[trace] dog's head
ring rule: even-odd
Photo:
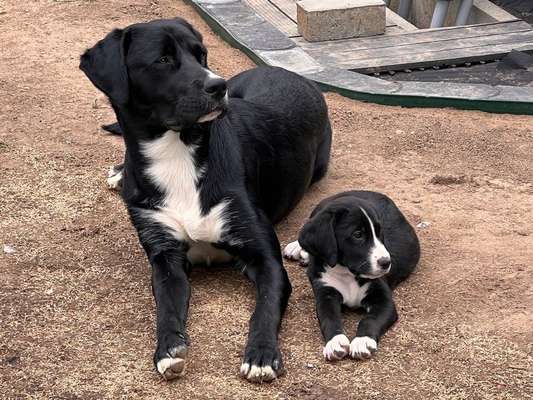
[[[81,56],[80,68],[97,88],[106,94],[115,108],[130,106],[150,116],[151,121],[167,129],[179,130],[192,124],[206,122],[216,118],[223,112],[227,105],[227,92],[226,81],[209,70],[207,64],[207,51],[202,42],[202,36],[187,22],[180,18],[169,20],[160,20],[132,25],[124,29],[115,29]]]
[[[377,215],[373,208],[367,201],[353,201],[348,202],[342,199],[338,199],[331,202],[314,214],[304,226],[300,233],[298,240],[303,249],[331,266],[339,264],[348,268],[355,275],[365,278],[374,279],[382,276],[389,272],[391,267],[391,257],[384,245],[383,231]]]

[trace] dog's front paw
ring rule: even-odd
[[[308,265],[309,261],[309,254],[304,250],[303,250],[298,241],[293,241],[286,246],[283,251],[284,257],[290,260],[297,261],[304,265]]]
[[[163,376],[165,380],[171,380],[183,376],[185,373],[185,363],[187,352],[187,348],[186,344],[177,342],[172,345],[164,344],[159,344],[154,355],[154,363],[158,372]]]
[[[335,361],[343,359],[348,353],[350,348],[350,342],[348,338],[344,334],[340,334],[335,336],[327,342],[323,350],[323,354],[324,358],[328,361]]]
[[[352,341],[350,345],[350,357],[357,359],[366,359],[371,358],[373,354],[377,351],[377,342],[373,339],[367,336],[362,337],[355,337]]]
[[[241,363],[240,374],[249,381],[259,383],[272,381],[283,374],[284,370],[283,369],[282,357],[280,352],[276,345],[258,345],[252,344],[247,346],[242,365]]]

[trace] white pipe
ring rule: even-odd
[[[455,22],[456,26],[461,26],[466,25],[472,9],[473,4],[473,0],[462,0],[460,7],[458,11],[457,17]]]
[[[447,16],[450,0],[438,0],[435,7],[430,27],[433,28],[439,28],[443,27],[445,21]]]
[[[407,19],[408,16],[411,8],[411,4],[412,0],[400,0],[399,9],[398,8],[398,13],[402,18]]]

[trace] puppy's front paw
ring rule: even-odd
[[[158,372],[162,375],[165,380],[171,380],[183,376],[185,373],[185,361],[187,353],[187,346],[184,344],[177,344],[179,345],[168,347],[159,345],[154,356],[154,363]]]
[[[240,374],[249,381],[257,383],[268,382],[272,381],[283,374],[283,366],[281,354],[275,345],[256,345],[252,344],[247,346],[243,362],[240,369]]]
[[[348,338],[344,334],[340,334],[335,336],[327,342],[323,350],[323,354],[324,358],[328,361],[335,361],[343,359],[348,353],[350,348],[350,342]]]
[[[284,257],[290,260],[297,261],[306,266],[309,262],[309,254],[304,250],[303,250],[298,241],[293,241],[286,246],[283,251]]]
[[[377,351],[377,342],[373,339],[367,336],[362,337],[355,337],[352,341],[349,347],[350,349],[350,357],[357,359],[366,359],[371,358],[373,354]]]

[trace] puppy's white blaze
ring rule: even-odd
[[[352,358],[356,358],[360,359],[365,358],[370,358],[377,349],[377,342],[373,339],[369,337],[365,336],[363,337],[355,337],[350,344],[350,355]]]
[[[384,245],[379,239],[376,235],[374,225],[371,219],[363,208],[360,208],[363,213],[367,219],[369,223],[373,239],[373,245],[370,250],[369,255],[370,270],[370,274],[379,276],[389,271],[383,271],[379,266],[377,262],[379,258],[386,257],[390,258],[390,255]],[[371,277],[370,275],[366,277]]]
[[[323,350],[323,355],[325,359],[329,361],[334,360],[339,360],[343,358],[347,355],[349,351],[350,343],[349,339],[343,334],[339,334],[330,339],[325,346]]]
[[[197,146],[184,144],[179,137],[179,133],[168,131],[161,138],[148,142],[141,143],[141,150],[149,163],[146,173],[150,179],[164,195],[163,199],[157,210],[145,211],[146,215],[169,229],[170,233],[179,240],[191,242],[218,242],[224,233],[226,220],[224,214],[229,201],[223,201],[211,208],[207,214],[202,213],[199,193],[197,185],[201,173],[195,165],[194,154]]]
[[[350,307],[359,307],[363,299],[365,298],[370,282],[368,282],[360,286],[353,274],[348,268],[340,265],[337,265],[332,268],[330,267],[326,267],[319,280],[326,286],[333,287],[342,295],[344,304]]]

